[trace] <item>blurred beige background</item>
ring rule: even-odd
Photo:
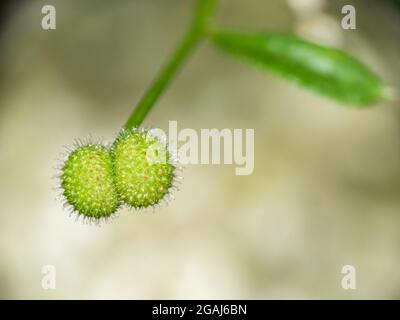
[[[113,298],[132,299],[186,299],[225,298],[254,299],[400,298],[400,115],[397,101],[363,110],[348,109],[222,54],[208,43],[201,46],[147,119],[146,124],[167,129],[169,120],[177,120],[180,128],[255,128],[255,170],[252,176],[235,176],[233,166],[188,166],[184,172],[184,183],[170,206],[142,212],[123,210],[117,219],[100,227],[84,225],[70,217],[56,198],[54,173],[58,155],[76,138],[91,135],[111,141],[182,34],[190,18],[194,1],[174,0],[96,1],[22,1],[4,18],[0,44],[0,298],[71,299]],[[394,89],[399,89],[400,10],[390,1],[349,1],[357,8],[357,31],[343,31],[340,26],[342,1],[302,0],[296,1],[222,0],[217,16],[222,25],[258,30],[294,31],[315,40],[342,48],[371,65]],[[57,30],[44,32],[41,28],[41,6],[52,3],[57,9]],[[348,264],[354,265],[357,272],[357,290],[343,290],[341,268]],[[56,290],[44,290],[41,285],[43,265],[53,265],[57,270]]]

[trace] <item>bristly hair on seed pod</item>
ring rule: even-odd
[[[140,129],[135,128],[130,130],[122,129],[111,147],[111,152],[114,168],[115,185],[120,199],[127,205],[134,208],[143,208],[154,207],[162,201],[168,202],[171,197],[171,190],[176,189],[179,179],[177,172],[180,168],[176,159],[166,142],[156,135],[152,134],[152,130],[142,128]]]
[[[107,220],[112,217],[120,206],[120,201],[115,186],[112,159],[109,149],[103,144],[99,142],[82,141],[78,140],[75,144],[74,148],[70,149],[60,169],[59,179],[63,197],[65,201],[65,206],[69,207],[71,211],[77,215],[77,219],[82,216],[84,222],[99,224],[97,223]]]

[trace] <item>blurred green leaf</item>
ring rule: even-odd
[[[212,38],[216,45],[230,53],[258,64],[288,79],[292,80],[321,94],[328,96],[348,105],[361,106],[367,106],[384,100],[388,95],[388,91],[379,78],[367,66],[340,50],[315,44],[293,35],[216,32],[214,32]]]

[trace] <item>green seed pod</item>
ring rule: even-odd
[[[61,186],[63,190],[63,195],[66,199],[66,203],[70,205],[75,212],[87,218],[97,220],[109,217],[116,212],[120,204],[114,184],[113,170],[111,154],[105,146],[94,144],[88,144],[79,147],[70,153],[61,170]]]
[[[137,208],[144,208],[158,204],[169,193],[174,181],[176,168],[172,162],[171,155],[166,146],[161,142],[159,138],[152,135],[147,130],[123,130],[116,139],[111,149],[111,153],[113,158],[115,183],[117,191],[121,200],[128,205]]]

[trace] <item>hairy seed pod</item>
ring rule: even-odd
[[[118,209],[120,202],[115,188],[111,155],[108,149],[104,146],[96,144],[88,144],[79,147],[70,153],[62,168],[61,179],[61,185],[66,202],[79,214],[90,219],[101,219],[110,217]]]
[[[135,208],[143,208],[156,205],[169,193],[173,183],[175,175],[175,167],[172,163],[170,153],[165,145],[161,142],[159,138],[152,135],[147,130],[123,130],[119,135],[113,144],[111,151],[114,167],[115,185],[120,198],[124,203]]]

